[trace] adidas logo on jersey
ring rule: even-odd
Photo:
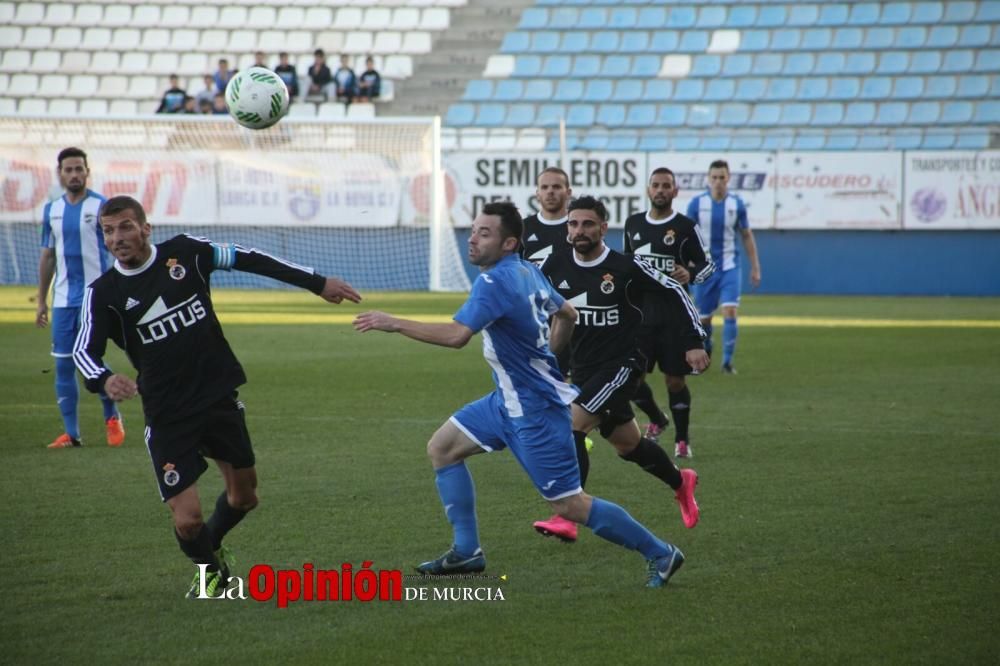
[[[139,301],[131,297],[130,296],[127,300],[125,307],[126,310],[129,310],[141,304]]]
[[[537,241],[539,240],[536,234],[532,233],[528,238],[527,240],[530,241]]]
[[[638,232],[634,234],[633,239],[634,240],[641,240],[641,236]]]
[[[565,290],[571,289],[571,288],[567,281],[563,280],[558,286],[559,289],[567,289]]]

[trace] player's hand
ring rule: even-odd
[[[750,275],[750,279],[752,287],[756,289],[760,286],[761,282],[761,271],[759,267],[751,269]]]
[[[360,303],[361,299],[361,295],[349,284],[341,280],[334,278],[327,278],[323,291],[320,293],[320,297],[327,301],[335,304],[339,304],[345,299],[355,303]]]
[[[120,374],[112,374],[106,381],[104,387],[105,394],[114,401],[121,401],[133,398],[138,394],[138,388],[136,382],[124,375]]]
[[[388,332],[397,332],[399,329],[396,318],[384,312],[378,311],[368,311],[357,316],[353,323],[355,330],[362,332],[366,332],[374,330]]]
[[[693,349],[686,352],[685,357],[687,364],[695,371],[700,373],[707,369],[710,364],[710,358],[704,349]]]
[[[684,267],[675,264],[675,267],[669,276],[681,284],[687,284],[690,282],[691,276],[690,272]]]
[[[36,326],[40,328],[45,328],[48,324],[48,309],[47,305],[44,301],[40,301],[37,307],[36,314]]]

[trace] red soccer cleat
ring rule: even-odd
[[[563,518],[559,515],[555,515],[548,520],[535,522],[533,526],[539,533],[545,536],[554,536],[567,543],[571,543],[576,541],[578,533],[578,528],[576,524]]]
[[[111,447],[120,447],[124,441],[125,433],[122,421],[119,417],[111,417],[106,422],[107,445]]]
[[[683,521],[686,527],[690,529],[696,526],[699,521],[700,511],[694,496],[694,491],[698,481],[698,474],[692,469],[682,469],[681,474],[683,481],[682,485],[675,493],[675,497],[679,505]]]
[[[55,449],[79,447],[81,446],[80,440],[74,439],[65,433],[58,437],[46,447],[50,449]]]

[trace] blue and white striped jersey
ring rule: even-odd
[[[741,231],[749,228],[746,206],[740,197],[730,193],[720,202],[715,201],[707,191],[691,199],[687,211],[687,216],[698,222],[700,232],[714,263],[723,270],[730,270],[739,267]]]
[[[41,247],[55,249],[56,266],[53,295],[53,307],[81,307],[85,287],[106,271],[110,264],[98,218],[98,212],[105,199],[102,195],[87,189],[85,198],[77,204],[70,204],[63,196],[44,205],[42,216],[42,232]]]

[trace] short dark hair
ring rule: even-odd
[[[494,215],[500,218],[501,226],[500,224],[502,238],[516,237],[520,242],[523,232],[523,224],[521,216],[515,204],[508,201],[486,203],[482,210],[482,214],[487,215]]]
[[[314,57],[317,56],[321,56],[325,57],[325,53],[323,49],[319,48],[316,48],[314,52]]]
[[[598,199],[592,196],[587,195],[575,199],[568,205],[568,213],[577,210],[590,210],[596,212],[602,221],[607,222],[610,216],[608,211],[604,204]]]
[[[664,167],[659,167],[655,169],[650,173],[650,181],[653,176],[662,174],[674,176],[674,172],[668,168]]]
[[[57,157],[57,165],[60,169],[63,161],[68,158],[83,158],[85,168],[89,168],[87,161],[87,154],[82,149],[75,147],[69,147],[61,150]]]
[[[563,177],[567,189],[570,185],[570,180],[568,175],[566,171],[559,167],[551,166],[544,169],[540,172],[538,176],[539,181],[542,175],[548,173],[552,173],[560,175]],[[537,180],[536,183],[537,186]]]
[[[289,55],[290,54],[286,51],[282,51],[278,53],[279,57],[279,58],[284,57],[288,57]]]
[[[116,215],[127,211],[135,214],[136,221],[142,224],[146,224],[146,216],[141,204],[133,198],[126,195],[120,195],[109,198],[100,208],[98,214],[99,220],[105,216],[110,215]]]
[[[710,165],[709,170],[719,168],[725,168],[729,173],[730,169],[727,161],[719,159],[714,161]]]

